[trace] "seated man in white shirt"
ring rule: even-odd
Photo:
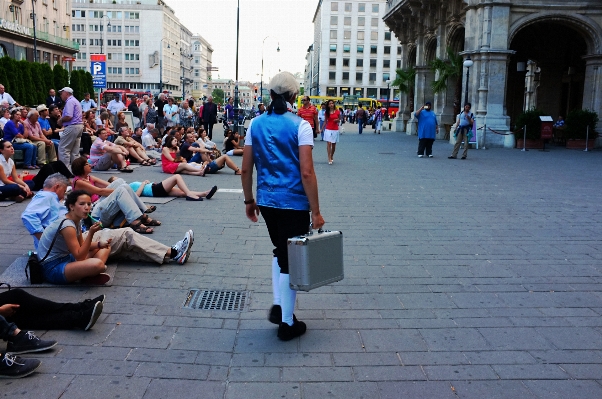
[[[99,129],[96,133],[97,138],[93,143],[90,149],[90,162],[94,170],[103,171],[110,169],[116,163],[118,170],[125,172],[131,172],[132,170],[128,168],[125,158],[129,153],[124,147],[115,144],[107,140],[108,132],[104,129]]]
[[[161,159],[161,149],[159,145],[156,140],[159,134],[159,130],[155,128],[153,124],[147,124],[147,126],[142,132],[142,144],[145,150],[148,157],[155,159]]]

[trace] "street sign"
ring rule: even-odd
[[[63,57],[63,61],[75,61],[75,58],[71,57]]]
[[[106,88],[106,55],[102,54],[90,54],[90,62],[91,60],[90,69],[93,80],[93,87],[98,88]]]

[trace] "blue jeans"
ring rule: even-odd
[[[30,143],[16,143],[12,142],[13,146],[15,150],[19,150],[23,151],[24,155],[24,163],[25,167],[36,165],[37,153],[37,147]]]
[[[63,257],[60,257],[43,264],[42,266],[44,274],[44,278],[49,282],[53,284],[67,284],[68,282],[65,276],[65,269],[67,264],[76,261],[76,260],[72,254],[70,254]],[[45,254],[40,255],[44,256]]]
[[[362,118],[358,118],[357,120],[359,132],[359,134],[362,134],[363,130],[363,126],[364,122]]]
[[[189,162],[191,162],[202,163],[201,154],[200,152],[196,152],[191,158]]]
[[[22,189],[20,185],[15,183],[11,184],[0,186],[0,200],[4,200],[8,198],[12,198],[21,195],[25,197],[26,195],[25,191]],[[29,186],[30,190],[33,190],[35,185],[32,180],[28,180],[23,182]]]

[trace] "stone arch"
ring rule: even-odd
[[[433,35],[433,36],[428,37],[425,42],[425,64],[427,65],[436,58],[437,44],[437,37]]]
[[[417,59],[416,47],[413,43],[408,45],[407,54],[407,68],[415,68],[416,66],[416,57]]]
[[[542,13],[534,13],[519,19],[510,26],[508,41],[508,48],[509,48],[515,36],[525,27],[541,22],[552,22],[564,25],[580,33],[587,45],[588,54],[602,54],[602,28],[594,21],[588,17],[578,14],[573,14],[541,12]]]
[[[455,53],[459,53],[463,51],[465,44],[465,29],[464,25],[460,24],[453,24],[449,29],[446,46],[452,49]]]

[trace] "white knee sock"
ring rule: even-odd
[[[293,324],[293,315],[296,297],[296,291],[290,289],[289,282],[289,274],[280,274],[280,279],[279,283],[280,287],[281,302],[282,314],[282,322],[286,323],[290,326],[294,325]]]
[[[280,290],[280,268],[278,262],[277,257],[273,257],[272,264],[272,276],[273,298],[273,305],[280,305],[281,301]]]

